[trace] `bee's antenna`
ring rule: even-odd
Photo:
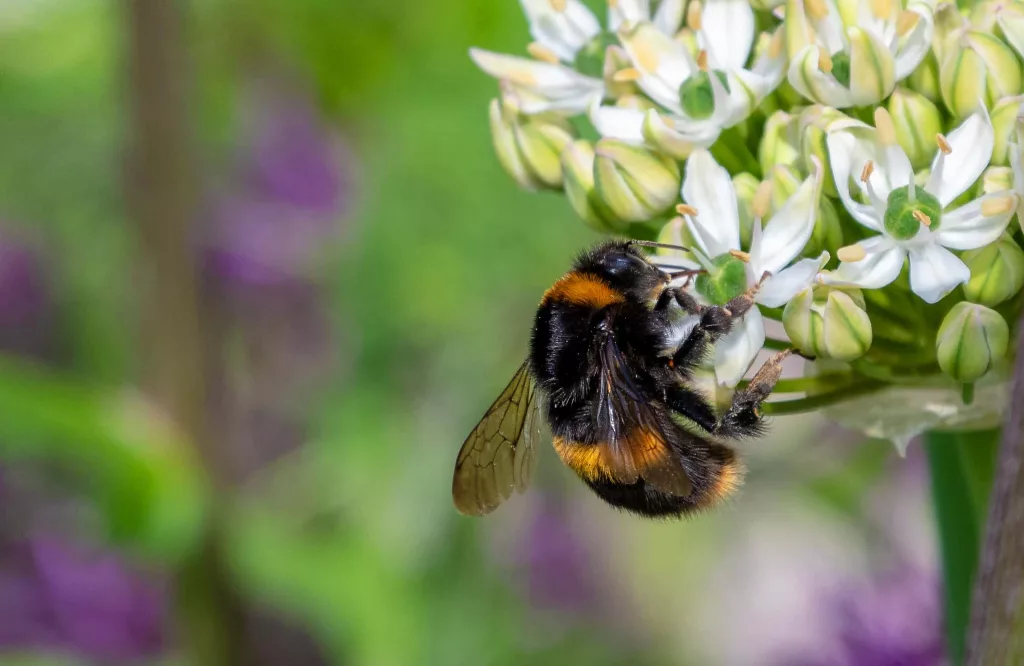
[[[645,247],[671,249],[689,252],[691,249],[681,246],[651,241],[637,240],[629,240],[626,245],[635,245]]]

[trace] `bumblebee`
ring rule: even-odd
[[[644,517],[679,517],[708,508],[730,495],[742,481],[743,466],[727,441],[759,436],[765,428],[760,408],[780,377],[782,360],[793,351],[780,352],[764,364],[745,388],[736,392],[728,409],[719,414],[692,381],[692,373],[713,346],[753,306],[758,285],[721,306],[700,304],[686,289],[696,271],[665,272],[650,261],[641,248],[645,246],[675,247],[644,241],[605,242],[578,256],[571,270],[545,292],[535,315],[528,358],[462,445],[454,470],[453,497],[456,508],[465,515],[487,515],[516,491],[525,491],[535,466],[542,422],[541,403],[557,455],[606,503]],[[674,321],[673,303],[697,322],[681,336]]]

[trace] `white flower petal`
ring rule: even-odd
[[[967,118],[962,124],[951,132],[947,138],[952,151],[949,155],[944,156],[937,154],[932,166],[932,173],[925,188],[938,198],[943,206],[947,206],[979,178],[991,159],[994,146],[994,131],[987,111],[983,105],[980,109]],[[939,160],[944,158],[944,163],[941,169],[936,169]]]
[[[939,229],[932,234],[933,239],[942,246],[958,250],[967,250],[979,248],[994,242],[1003,232],[1015,213],[1020,201],[1018,196],[1007,191],[993,193],[977,199],[955,210],[943,213]],[[982,211],[991,213],[987,217]]]
[[[935,243],[930,243],[920,246],[910,248],[910,275],[911,289],[928,303],[934,303],[940,300],[959,285],[970,280],[970,271],[965,264],[948,250]]]
[[[819,168],[815,174],[807,178],[774,216],[769,221],[764,230],[761,248],[760,264],[755,270],[767,271],[774,274],[778,272],[802,252],[813,232],[818,207],[821,181],[821,173]]]
[[[857,243],[865,250],[865,258],[857,262],[843,262],[835,272],[822,274],[820,278],[823,283],[846,286],[855,286],[871,289],[880,288],[892,283],[900,275],[908,251],[885,236],[877,236]]]
[[[653,20],[654,25],[663,33],[670,36],[674,36],[679,30],[682,24],[685,13],[686,0],[662,0],[659,5]]]
[[[589,116],[592,123],[602,137],[613,138],[633,143],[639,144],[644,142],[643,127],[645,116],[645,112],[639,109],[595,105],[590,108]]]
[[[698,210],[698,214],[694,222],[693,231],[705,254],[712,258],[733,249],[739,249],[739,215],[735,190],[728,171],[717,163],[708,151],[701,149],[693,152],[687,161],[684,181],[682,187],[682,195],[686,203]]]
[[[702,32],[707,38],[706,49],[720,68],[727,70],[736,70],[744,68],[754,41],[755,31],[755,16],[748,0],[707,0],[704,5],[702,15]]]
[[[679,98],[679,89],[684,80],[696,71],[696,66],[683,44],[666,36],[650,23],[641,23],[634,29],[620,33],[620,40],[634,67],[642,74],[637,84],[652,100],[677,114],[682,114]]]
[[[608,2],[608,22],[610,31],[614,32],[625,26],[650,20],[650,0],[620,0],[616,2]]]
[[[596,86],[577,90],[541,91],[521,86],[510,84],[503,85],[503,98],[517,108],[524,114],[532,115],[550,112],[562,115],[576,115],[584,112],[603,97],[603,87],[599,81],[594,80]]]
[[[600,23],[590,10],[578,0],[566,0],[566,6],[561,10],[556,10],[550,0],[521,0],[521,4],[530,24],[530,33],[536,41],[554,51],[562,61],[571,62],[577,52],[601,31]]]
[[[924,3],[919,2],[910,4],[908,11],[916,12],[921,17],[909,33],[899,39],[895,62],[895,75],[897,81],[901,81],[912,73],[920,64],[928,53],[932,45],[934,30],[934,21],[931,8]]]
[[[800,261],[774,275],[763,284],[756,298],[757,302],[769,307],[780,307],[790,301],[794,296],[807,287],[812,285],[819,272],[827,263],[830,255],[824,251],[818,258],[808,258]]]
[[[765,334],[763,319],[759,310],[755,306],[738,322],[736,322],[732,331],[717,342],[715,346],[714,366],[717,380],[720,384],[731,387],[737,385],[764,344]]]
[[[873,206],[861,203],[853,199],[849,190],[850,178],[858,178],[865,163],[874,158],[866,149],[870,144],[858,139],[853,132],[844,130],[828,133],[826,140],[834,181],[844,206],[859,224],[880,232],[882,228],[882,219]]]
[[[851,91],[840,84],[829,74],[822,73],[818,67],[818,58],[819,54],[817,45],[809,45],[802,48],[791,61],[788,72],[788,79],[792,86],[804,97],[813,101],[840,109],[854,106],[855,100]]]
[[[472,59],[484,72],[500,80],[506,80],[514,84],[532,88],[576,88],[590,79],[561,64],[543,62],[533,59],[497,53],[479,48],[471,48],[469,52]]]

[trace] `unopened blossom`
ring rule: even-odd
[[[724,130],[744,120],[764,98],[778,86],[784,74],[784,56],[780,34],[748,70],[747,63],[755,38],[754,14],[747,2],[736,0],[709,0],[705,5],[695,0],[687,11],[688,28],[695,35],[696,53],[683,40],[670,38],[651,23],[641,23],[621,31],[620,38],[633,66],[615,75],[632,81],[659,107],[650,109],[594,106],[590,115],[595,126],[603,136],[638,142],[643,141],[679,159],[684,159],[694,147],[709,147]]]
[[[830,134],[828,140],[834,178],[844,206],[856,221],[879,234],[840,251],[841,266],[833,273],[823,277],[828,282],[872,289],[883,287],[895,281],[909,257],[911,289],[928,303],[937,302],[971,277],[967,265],[950,250],[969,250],[985,246],[999,238],[1016,209],[1020,198],[1010,190],[985,195],[950,211],[945,209],[977,180],[990,160],[994,139],[988,114],[981,108],[946,137],[937,136],[938,148],[925,186],[916,185],[910,160],[898,142],[890,114],[880,107],[875,114],[876,128],[855,122]],[[858,201],[850,191],[850,180],[856,180],[866,204]]]
[[[687,162],[682,194],[686,204],[679,210],[695,243],[693,250],[698,265],[709,273],[698,278],[696,287],[701,296],[709,302],[724,304],[760,282],[761,286],[755,297],[757,303],[770,307],[779,307],[813,282],[827,256],[794,262],[808,242],[813,230],[823,174],[819,163],[814,172],[762,227],[762,221],[767,215],[771,192],[764,186],[753,207],[755,215],[749,252],[740,248],[740,218],[736,190],[728,173],[706,150],[696,150]],[[766,340],[761,312],[753,307],[735,326],[734,330],[716,344],[714,363],[718,383],[735,387]]]
[[[905,10],[899,0],[859,0],[838,5],[830,0],[787,0],[785,26],[787,45],[791,59],[788,72],[789,83],[803,96],[812,101],[838,108],[874,105],[882,101],[893,91],[895,84],[909,76],[929,52],[934,28],[932,5],[920,0],[911,0]]]

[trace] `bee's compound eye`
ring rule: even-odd
[[[617,254],[607,258],[605,262],[606,269],[613,274],[618,274],[639,267],[643,262],[638,258],[629,254]]]

